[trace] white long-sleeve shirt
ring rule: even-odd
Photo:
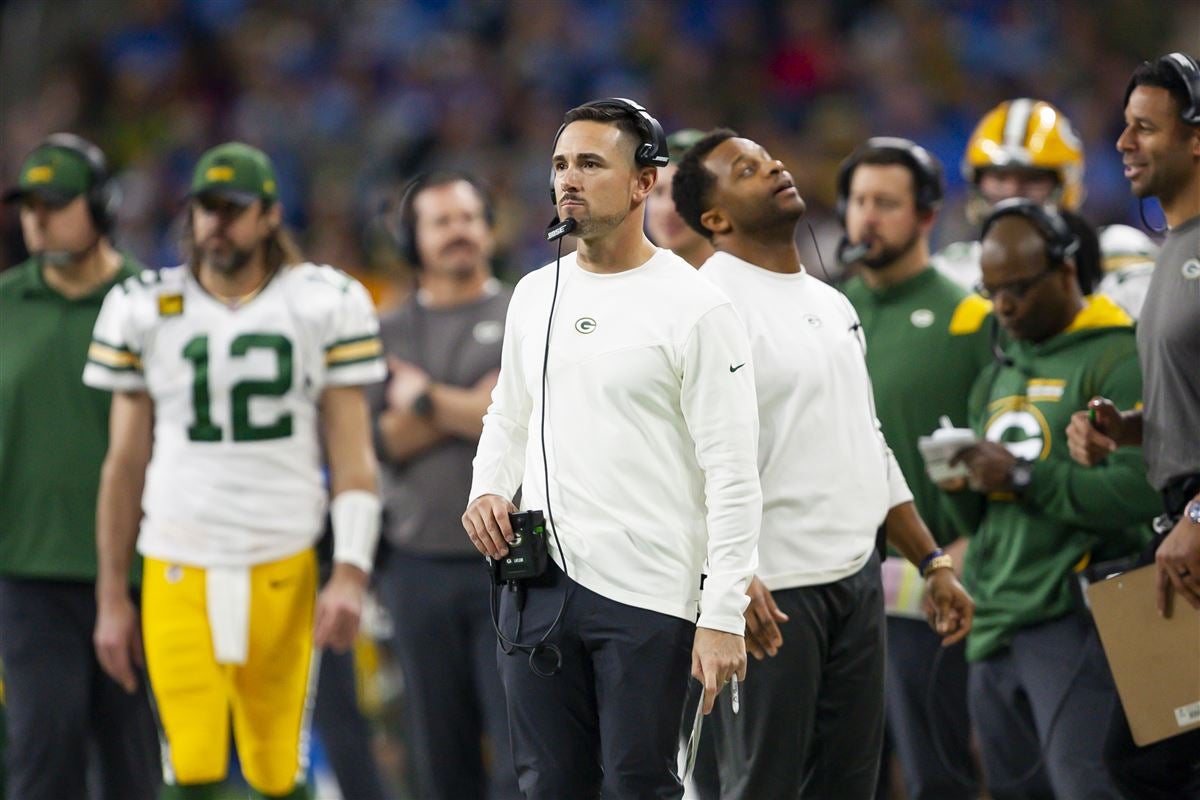
[[[833,582],[861,570],[875,545],[877,531],[889,509],[913,499],[900,470],[885,442],[874,409],[873,393],[865,363],[865,339],[852,306],[839,292],[804,272],[782,275],[719,251],[702,266],[699,274],[716,284],[732,301],[749,332],[759,407],[760,433],[758,453],[764,508],[759,546],[760,566],[757,574],[770,591]]]
[[[756,455],[758,424],[750,350],[744,328],[727,298],[670,251],[660,249],[642,266],[616,274],[597,274],[579,268],[574,254],[564,256],[550,342],[545,437],[553,518],[563,552],[550,540],[552,553],[573,580],[612,600],[694,621],[700,626],[742,635],[748,583],[755,570],[761,502]],[[543,359],[555,274],[553,263],[526,276],[516,287],[508,310],[500,375],[486,417],[475,460],[471,500],[488,493],[511,499],[521,486],[523,507],[547,510],[541,439]],[[701,573],[708,572],[701,594]]]

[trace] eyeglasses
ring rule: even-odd
[[[988,287],[981,281],[975,284],[974,290],[985,300],[993,300],[1001,294],[1007,294],[1013,301],[1019,301],[1038,283],[1056,270],[1057,265],[1053,265],[1038,274],[1029,278],[1019,279],[994,287]]]

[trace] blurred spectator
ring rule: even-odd
[[[449,165],[472,170],[497,189],[498,265],[509,279],[544,259],[546,140],[557,110],[594,95],[629,94],[656,108],[667,127],[732,125],[745,130],[792,165],[822,252],[831,252],[839,234],[833,215],[832,175],[840,159],[870,131],[909,136],[949,163],[957,163],[973,122],[998,101],[1035,90],[1071,115],[1089,152],[1085,215],[1095,223],[1134,222],[1137,210],[1124,193],[1118,157],[1109,147],[1121,120],[1111,111],[1131,63],[1200,25],[1199,7],[1180,2],[1146,15],[1136,0],[1067,0],[1051,5],[1031,0],[867,0],[798,4],[753,0],[707,3],[700,0],[639,0],[487,3],[465,0],[293,4],[277,0],[129,0],[89,4],[50,0],[3,4],[0,104],[4,142],[0,168],[13,175],[19,157],[52,129],[70,129],[91,135],[110,151],[132,199],[119,219],[122,242],[155,266],[181,261],[174,225],[190,164],[213,142],[238,138],[268,149],[275,158],[292,226],[309,230],[313,252],[367,279],[386,279],[395,259],[363,242],[376,210],[352,201],[382,182]],[[957,211],[965,191],[953,169],[945,219],[933,233],[935,247],[968,236]],[[10,213],[0,227],[0,270],[24,258]],[[801,251],[806,261],[817,261],[807,235]]]

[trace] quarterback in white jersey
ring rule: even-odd
[[[379,531],[380,513],[368,412],[361,387],[385,377],[377,319],[364,287],[334,268],[305,263],[282,229],[273,168],[264,153],[235,142],[206,152],[195,171],[189,208],[190,263],[133,277],[109,291],[97,320],[83,377],[86,384],[113,392],[109,444],[98,497],[97,655],[104,669],[129,690],[134,686],[143,648],[163,744],[164,779],[181,799],[209,797],[227,770],[231,720],[244,776],[253,789],[269,798],[306,798],[308,726],[319,648],[347,649],[356,634]],[[327,498],[321,473],[322,441],[329,469],[335,564],[331,578],[318,597],[314,544],[322,530]],[[124,587],[135,538],[144,557],[141,627]]]
[[[142,273],[111,290],[97,321],[83,380],[90,386],[117,392],[147,391],[154,402],[154,447],[146,477],[138,552],[155,558],[199,566],[250,566],[288,556],[313,545],[322,531],[325,500],[317,427],[318,401],[327,386],[360,386],[383,378],[377,322],[369,296],[356,280],[332,268],[305,263],[281,269],[250,302],[234,310],[205,290],[187,265]]]

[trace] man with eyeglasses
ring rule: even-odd
[[[999,204],[983,225],[980,293],[993,301],[993,313],[1011,341],[998,349],[996,362],[979,376],[968,401],[970,423],[982,440],[956,457],[968,468],[968,485],[987,500],[965,559],[964,579],[977,604],[975,626],[967,641],[969,704],[993,798],[1045,796],[1120,798],[1101,760],[1108,718],[1117,697],[1094,629],[1083,609],[1077,574],[1089,564],[1135,554],[1147,540],[1157,498],[1147,482],[1139,449],[1130,447],[1112,455],[1107,470],[1088,470],[1071,460],[1064,432],[1072,412],[1098,393],[1130,408],[1141,400],[1141,379],[1130,317],[1103,294],[1084,298],[1077,277],[1081,239],[1057,211],[1019,198]]]

